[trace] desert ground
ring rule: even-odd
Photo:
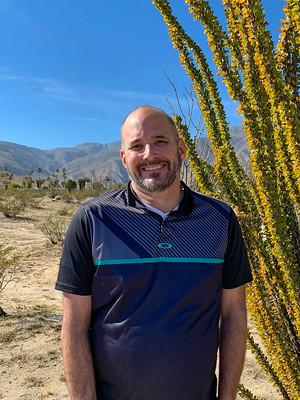
[[[21,256],[14,281],[9,283],[1,294],[0,304],[7,313],[6,317],[0,317],[0,399],[14,400],[19,399],[25,400],[42,399],[57,400],[69,398],[64,375],[60,345],[61,303],[61,293],[54,290],[61,249],[59,244],[53,245],[37,226],[49,216],[55,214],[67,223],[79,203],[67,203],[60,198],[54,199],[45,196],[36,204],[27,206],[24,212],[13,218],[7,218],[0,214],[0,242],[12,245]],[[252,354],[247,352],[245,367],[242,377],[242,383],[260,399],[276,400],[281,398],[256,363]],[[250,329],[255,335],[255,330],[250,321]]]

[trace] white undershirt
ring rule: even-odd
[[[179,204],[170,211],[168,212],[164,212],[158,209],[147,204],[143,203],[145,207],[149,210],[158,214],[164,219],[168,216],[170,212],[178,210],[179,206]]]

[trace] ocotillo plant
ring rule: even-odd
[[[249,309],[264,346],[264,352],[249,333],[248,345],[285,399],[299,399],[300,343],[299,339],[300,327],[299,277],[300,251],[299,227],[300,183],[299,81],[300,33],[300,2],[295,0],[288,0],[284,9],[285,15],[278,44],[275,50],[260,0],[223,0],[227,23],[227,31],[223,29],[207,0],[186,0],[191,14],[202,24],[213,54],[213,59],[232,99],[238,102],[238,110],[244,117],[243,124],[250,150],[251,178],[245,173],[238,160],[231,142],[228,123],[216,81],[200,46],[185,31],[175,16],[168,0],[153,0],[153,4],[158,8],[167,26],[173,46],[179,53],[179,60],[191,80],[201,108],[206,128],[216,160],[213,168],[199,158],[191,135],[179,116],[174,117],[179,133],[185,140],[192,170],[200,190],[206,194],[222,198],[230,203],[237,212],[245,238],[254,278],[247,294]],[[252,399],[257,398],[241,384],[239,393],[242,397]]]

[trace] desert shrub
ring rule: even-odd
[[[15,197],[15,194],[21,190],[19,189],[14,189],[10,187],[8,189],[0,188],[0,197],[5,198]]]
[[[10,186],[11,189],[19,189],[22,187],[20,185],[16,183],[12,183]]]
[[[4,216],[8,218],[12,218],[16,216],[20,213],[25,210],[25,205],[23,201],[16,199],[7,199],[0,201],[0,211]]]
[[[52,244],[62,244],[64,240],[66,225],[65,220],[62,218],[56,215],[49,215],[45,220],[45,221],[37,225],[37,228],[41,230],[48,238]]]
[[[27,206],[29,201],[30,201],[31,197],[31,195],[27,192],[29,191],[17,191],[17,189],[13,195],[13,197],[14,199],[25,207]]]
[[[68,207],[64,207],[60,209],[57,212],[58,215],[61,216],[68,216],[70,212],[70,209]]]
[[[43,188],[38,188],[33,189],[29,191],[26,192],[30,193],[34,198],[43,198],[45,195],[45,189]]]
[[[11,246],[6,245],[0,242],[0,294],[4,290],[8,283],[14,280],[16,276],[16,268],[20,257],[15,253],[15,249]],[[5,313],[0,305],[0,316],[5,314]]]
[[[77,188],[77,184],[76,181],[75,181],[71,179],[67,179],[65,183],[65,187],[69,193],[73,190]]]
[[[49,197],[53,199],[57,196],[59,192],[55,189],[54,188],[50,189],[50,190],[48,194]]]
[[[89,189],[83,189],[85,190],[77,191],[73,191],[72,194],[75,199],[80,202],[81,202],[89,198],[95,197],[95,195],[93,191]]]
[[[41,200],[39,199],[31,199],[28,205],[32,208],[35,209],[40,209],[42,208],[40,204],[41,202]]]
[[[17,200],[21,202],[26,206],[33,206],[34,209],[35,207],[36,202],[44,196],[44,194],[42,190],[32,189],[13,189],[15,190],[11,190],[10,194]]]
[[[61,198],[64,202],[69,203],[71,203],[73,201],[72,197],[69,193],[69,192],[66,191],[61,193]]]
[[[9,282],[13,281],[15,277],[16,267],[18,262],[20,258],[20,256],[16,255],[14,247],[0,243],[0,293],[2,292]]]

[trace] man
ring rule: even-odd
[[[129,114],[122,125],[122,146],[120,154],[123,165],[127,168],[131,180],[127,188],[103,195],[83,205],[73,218],[66,237],[56,289],[63,290],[63,312],[62,343],[66,376],[72,400],[210,400],[216,398],[216,383],[215,370],[218,345],[220,341],[220,365],[218,398],[222,400],[235,399],[244,359],[246,335],[246,313],[244,284],[252,279],[238,223],[233,212],[227,204],[192,191],[179,180],[180,167],[185,155],[184,143],[178,136],[173,120],[161,110],[148,106],[141,106]]]

